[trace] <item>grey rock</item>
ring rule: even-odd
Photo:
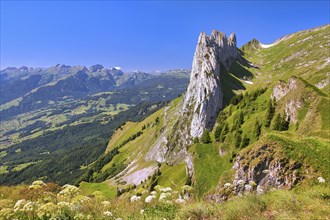
[[[217,114],[223,105],[223,92],[220,83],[220,75],[223,68],[229,69],[231,64],[239,55],[236,45],[236,38],[235,34],[231,34],[228,40],[225,35],[221,32],[214,30],[210,36],[208,36],[203,32],[200,34],[193,61],[189,85],[184,99],[183,112],[188,115],[192,115],[191,123],[189,133],[190,137],[201,137],[202,133],[205,128],[211,129],[214,125]]]

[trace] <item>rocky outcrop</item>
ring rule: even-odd
[[[301,163],[293,160],[282,154],[281,147],[278,143],[275,142],[271,143],[261,143],[251,148],[245,149],[237,156],[233,168],[235,171],[233,182],[227,183],[221,183],[218,187],[217,192],[206,196],[206,199],[220,203],[224,202],[233,196],[241,196],[250,193],[262,194],[268,190],[277,189],[290,189],[306,176],[306,173],[312,173],[314,172],[311,167],[307,168]]]
[[[297,88],[297,79],[294,77],[293,77],[288,80],[288,83],[286,83],[282,81],[280,81],[274,86],[272,96],[274,98],[277,100],[279,100],[286,95],[291,91]]]
[[[280,146],[277,146],[277,143],[272,143],[270,144],[264,144],[259,147],[255,147],[246,152],[240,153],[236,158],[233,168],[235,171],[235,175],[233,183],[233,189],[236,195],[242,194],[247,191],[250,192],[254,190],[259,194],[260,194],[268,189],[273,188],[279,189],[282,188],[291,189],[302,177],[297,170],[302,166],[302,164],[283,156],[280,151]]]
[[[222,68],[228,69],[233,61],[239,57],[236,45],[236,36],[232,33],[227,40],[226,35],[218,31],[214,30],[210,36],[208,36],[204,33],[200,34],[193,61],[190,81],[184,100],[183,109],[183,113],[191,117],[191,123],[188,127],[189,132],[188,132],[191,137],[201,136],[204,129],[206,128],[211,129],[213,126],[218,112],[223,104],[223,92],[221,88],[220,79]]]
[[[292,123],[297,123],[298,119],[297,118],[298,112],[302,105],[301,97],[298,96],[293,94],[295,90],[297,90],[298,86],[300,86],[301,82],[295,77],[293,77],[288,80],[288,83],[282,82],[284,81],[279,81],[274,87],[273,89],[272,98],[275,98],[277,102],[278,101],[282,99],[286,96],[285,100],[285,113],[288,119],[289,116]]]

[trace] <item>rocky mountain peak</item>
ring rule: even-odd
[[[235,34],[231,34],[228,40],[225,34],[217,30],[213,30],[210,36],[207,35],[203,32],[200,34],[193,61],[190,81],[184,101],[183,108],[183,112],[192,117],[191,124],[188,129],[191,137],[201,136],[205,128],[211,129],[213,127],[218,112],[221,108],[223,104],[223,93],[220,82],[220,76],[223,68],[229,69],[232,62],[238,58],[239,54],[236,45],[236,38]]]
[[[95,64],[97,65],[93,65],[88,69],[92,72],[96,72],[101,71],[104,67],[100,64]]]

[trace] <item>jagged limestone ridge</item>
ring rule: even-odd
[[[202,134],[205,128],[211,129],[214,125],[217,113],[223,106],[223,92],[221,88],[220,81],[221,68],[225,68],[228,70],[233,60],[238,59],[238,51],[236,45],[236,38],[235,34],[231,34],[229,38],[227,39],[225,34],[219,31],[213,30],[211,35],[207,36],[204,32],[200,34],[193,61],[190,82],[185,97],[183,107],[183,114],[192,115],[191,122],[188,129],[190,137],[200,137]]]

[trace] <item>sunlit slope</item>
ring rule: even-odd
[[[165,107],[159,110],[141,122],[127,122],[118,128],[109,141],[105,155],[114,155],[108,160],[99,159],[93,167],[99,167],[98,171],[95,168],[90,176],[94,182],[106,181],[111,185],[117,186],[120,188],[134,187],[141,184],[148,188],[155,183],[176,188],[183,186],[187,182],[186,173],[185,162],[173,165],[168,165],[164,163],[165,157],[164,147],[166,146],[166,137],[173,131],[172,129],[177,119],[177,115],[181,108],[182,98],[180,97],[172,101]],[[83,179],[87,181],[91,179]]]
[[[323,91],[329,94],[330,90],[329,82],[330,72],[330,60],[329,56],[330,34],[330,25],[326,25],[321,27],[303,31],[288,35],[278,40],[272,46],[265,48],[256,40],[254,40],[245,45],[241,49],[245,58],[258,68],[247,68],[248,71],[252,72],[255,77],[252,81],[259,86],[272,86],[279,80],[286,80],[293,75],[302,78]]]

